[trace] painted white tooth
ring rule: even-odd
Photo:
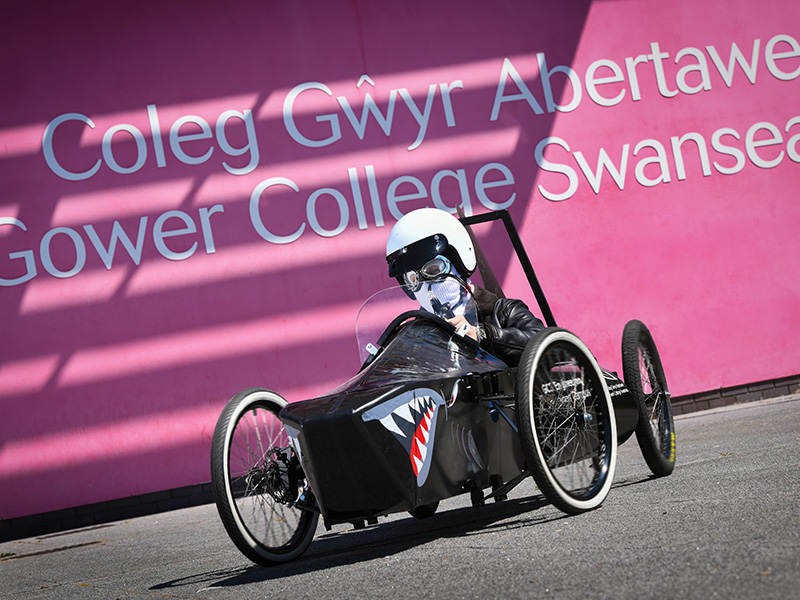
[[[416,468],[418,474],[421,470],[423,463],[421,460],[414,456],[412,456],[412,460],[415,462]]]
[[[408,404],[403,404],[394,410],[393,413],[394,414],[410,423],[415,422],[411,415],[410,408]]]
[[[405,438],[406,434],[400,430],[391,413],[385,417],[379,420],[386,429],[400,436]]]

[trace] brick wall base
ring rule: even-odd
[[[0,521],[0,542],[50,534],[61,531],[84,528],[127,519],[211,503],[213,499],[211,482],[124,498]]]
[[[800,393],[800,374],[795,376],[708,391],[684,396],[673,396],[672,401],[674,415],[684,414],[704,410],[766,399]]]
[[[50,534],[61,531],[89,527],[126,519],[211,503],[214,499],[210,482],[185,487],[33,515],[0,521],[0,542]],[[800,393],[800,374],[789,377],[671,398],[675,416],[698,411]]]

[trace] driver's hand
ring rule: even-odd
[[[470,325],[466,318],[462,315],[458,315],[450,319],[447,319],[447,322],[451,324],[455,327],[457,331],[462,328],[465,323],[468,327],[466,335],[473,339],[477,341],[478,339],[478,333],[476,327]]]

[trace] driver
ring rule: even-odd
[[[392,229],[389,235],[386,252],[389,274],[412,291],[423,308],[431,312],[440,313],[443,305],[450,323],[458,329],[463,327],[468,335],[479,342],[482,348],[511,365],[517,365],[528,340],[544,327],[542,321],[533,315],[521,300],[502,298],[470,282],[468,278],[477,268],[477,260],[471,237],[459,220],[448,212],[433,208],[423,208],[411,212],[401,218]],[[465,299],[462,295],[468,286],[477,304],[478,326],[469,323],[464,316]],[[450,276],[456,278],[465,285],[442,286],[435,297],[423,283],[430,280],[441,279]]]

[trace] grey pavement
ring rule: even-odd
[[[77,530],[0,544],[0,598],[10,600],[176,598],[216,599],[287,598],[753,598],[800,598],[800,394],[676,417],[678,464],[671,477],[651,479],[634,438],[621,446],[614,487],[601,509],[569,518],[547,503],[529,480],[514,490],[508,501],[473,510],[465,496],[444,502],[434,517],[419,521],[402,514],[379,520],[379,524],[357,531],[341,525],[327,532],[321,524],[305,556],[289,564],[268,568],[253,565],[230,543],[212,504]]]

